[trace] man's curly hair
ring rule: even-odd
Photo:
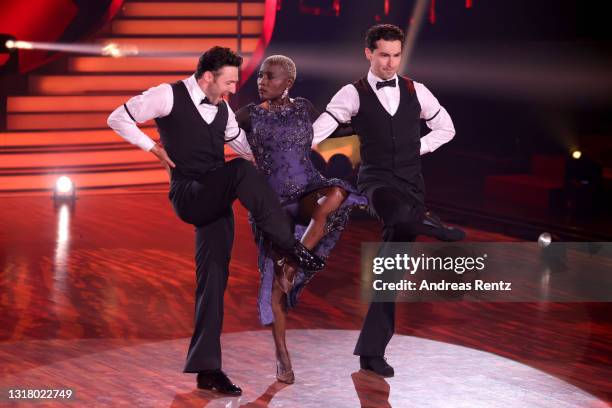
[[[377,48],[376,42],[380,40],[391,41],[399,40],[403,46],[405,38],[403,31],[397,26],[390,24],[378,24],[370,27],[366,33],[365,42],[366,47],[373,51]]]
[[[239,68],[243,62],[243,58],[234,52],[229,48],[225,47],[215,46],[206,51],[199,59],[195,74],[195,79],[200,79],[205,71],[209,71],[213,73],[213,75],[217,76],[220,69],[225,66],[234,66]]]

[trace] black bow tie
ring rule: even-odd
[[[208,98],[209,97],[205,97],[205,98],[201,100],[200,105],[203,104],[209,104],[215,106],[217,106],[211,102]]]
[[[396,78],[385,81],[378,81],[376,84],[376,89],[378,90],[384,87],[388,86],[392,87],[396,87],[396,80],[394,79]]]

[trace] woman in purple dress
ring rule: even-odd
[[[319,115],[311,102],[304,98],[289,98],[288,93],[296,78],[296,66],[290,58],[278,55],[266,58],[258,74],[258,91],[263,102],[257,105],[252,103],[237,111],[236,116],[240,127],[246,131],[249,144],[258,170],[262,172],[278,195],[284,209],[294,222],[296,238],[300,239],[303,245],[326,259],[339,238],[351,211],[354,207],[367,205],[367,199],[357,193],[351,185],[344,180],[324,178],[315,168],[310,159],[311,146],[313,138],[312,124]],[[258,265],[261,277],[258,305],[260,321],[265,325],[271,325],[276,349],[277,369],[277,380],[286,383],[294,383],[294,377],[285,338],[287,311],[296,306],[299,295],[314,273],[298,268],[289,261],[278,256],[263,235],[252,223],[259,254]]]

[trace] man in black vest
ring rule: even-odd
[[[368,197],[370,208],[383,222],[383,239],[387,242],[413,242],[417,235],[428,235],[444,241],[455,241],[463,239],[465,235],[460,229],[446,226],[426,208],[424,201],[424,184],[421,172],[420,155],[431,152],[454,137],[454,128],[449,115],[425,86],[408,78],[398,75],[404,38],[403,31],[394,25],[382,24],[371,27],[367,32],[365,54],[370,63],[370,70],[366,76],[352,84],[344,86],[332,99],[324,112],[314,124],[314,145],[318,144],[333,132],[339,124],[350,122],[360,140],[361,165],[358,177],[359,190]],[[371,302],[354,353],[360,356],[361,368],[370,370],[387,377],[393,377],[394,371],[384,358],[385,349],[393,334],[395,321],[395,302]],[[431,132],[421,138],[420,120],[424,119]]]
[[[304,268],[314,270],[322,269],[325,263],[294,239],[289,221],[280,206],[278,197],[250,162],[242,158],[224,162],[224,144],[228,143],[240,156],[249,157],[250,151],[243,132],[238,126],[234,114],[223,98],[235,92],[242,58],[227,48],[213,47],[201,56],[195,74],[187,79],[170,84],[162,84],[132,98],[109,116],[108,125],[128,141],[155,155],[172,175],[169,196],[178,218],[196,227],[196,275],[197,279],[195,321],[195,327],[184,372],[197,373],[198,388],[213,389],[226,394],[241,395],[241,389],[233,384],[221,370],[221,354],[220,337],[223,320],[223,296],[227,283],[234,228],[232,204],[236,198],[250,211],[258,227],[262,229],[281,252],[290,256]],[[135,125],[155,118],[163,147],[155,143]]]

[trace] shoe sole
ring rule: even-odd
[[[383,374],[376,371],[368,367],[367,368],[362,366],[361,365],[361,369],[375,374],[384,378],[390,378],[394,377],[394,373],[390,374]]]
[[[284,379],[277,377],[276,376],[277,381],[281,383],[290,385],[295,383],[295,379],[294,378],[290,379]]]
[[[211,385],[197,385],[197,388],[201,390],[204,390],[216,392],[220,394],[231,396],[241,396],[242,394],[242,392],[238,393],[231,393],[223,392],[219,390],[215,387]]]

